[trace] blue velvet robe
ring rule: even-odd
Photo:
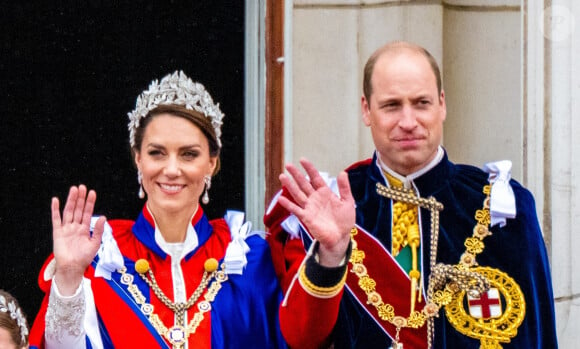
[[[508,343],[500,343],[504,349],[557,349],[552,287],[548,257],[535,211],[535,203],[532,194],[513,179],[511,185],[515,194],[517,215],[514,219],[509,219],[504,227],[495,226],[491,229],[492,235],[484,239],[485,249],[477,257],[478,264],[498,269],[506,273],[518,283],[525,297],[526,307],[525,319],[518,329],[517,336]],[[432,169],[413,181],[422,197],[434,196],[445,208],[440,214],[440,229],[436,263],[457,264],[465,250],[464,241],[472,235],[476,222],[474,216],[476,210],[481,209],[485,196],[481,189],[488,183],[488,174],[473,166],[455,164],[449,161],[446,153],[441,162]],[[372,160],[363,161],[352,166],[347,170],[353,195],[357,206],[356,223],[380,240],[387,247],[391,246],[391,200],[376,193],[376,182],[386,183],[376,163],[376,154]],[[345,292],[334,333],[335,348],[387,348],[392,342],[371,318],[360,307],[349,292]],[[435,318],[435,331],[434,348],[480,348],[480,341],[466,336],[455,330],[441,309],[439,318]],[[430,226],[430,215],[428,210],[422,209],[421,216],[422,234],[423,274],[429,276]]]

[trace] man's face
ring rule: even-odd
[[[428,164],[435,156],[442,139],[443,122],[446,116],[446,106],[443,92],[439,93],[437,87],[436,78],[426,58],[420,53],[407,49],[401,51],[384,53],[377,59],[371,79],[372,93],[368,101],[362,96],[362,110],[364,123],[370,127],[373,140],[381,160],[390,168],[402,175],[406,175],[416,172]]]

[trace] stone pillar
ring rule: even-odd
[[[512,176],[521,180],[523,147],[522,128],[521,95],[521,17],[520,0],[444,0],[443,60],[444,80],[448,110],[444,131],[444,145],[448,150],[453,161],[473,164],[481,167],[485,162],[508,159],[513,162]]]
[[[535,13],[540,18],[539,29],[544,38],[545,64],[545,134],[543,138],[544,159],[544,230],[548,235],[550,244],[554,290],[556,300],[557,320],[560,348],[576,348],[580,337],[580,275],[578,267],[580,260],[580,193],[579,189],[580,159],[580,142],[577,135],[580,131],[580,45],[578,25],[580,18],[580,4],[576,0],[552,1],[551,6]],[[528,34],[535,35],[534,28],[530,28]]]

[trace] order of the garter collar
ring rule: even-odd
[[[224,115],[221,111],[218,104],[214,104],[213,99],[201,83],[193,81],[185,75],[183,71],[177,71],[166,76],[159,81],[155,80],[150,83],[148,90],[142,92],[137,98],[135,109],[128,113],[129,121],[128,127],[130,134],[130,143],[131,147],[135,146],[135,133],[140,124],[141,119],[145,118],[150,111],[156,108],[160,105],[180,105],[188,109],[197,111],[203,114],[210,119],[216,134],[218,146],[221,147],[221,127]]]

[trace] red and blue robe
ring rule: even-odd
[[[188,338],[189,348],[287,348],[279,330],[278,319],[278,309],[282,294],[273,267],[268,243],[258,234],[247,237],[245,241],[249,248],[246,255],[247,263],[241,275],[229,274],[211,305],[211,311],[204,313],[204,318],[194,334]],[[110,280],[93,275],[98,261],[98,255],[84,275],[90,280],[96,308],[100,335],[104,348],[171,348],[170,344],[156,331],[128,291],[127,286],[120,282],[121,273],[113,272]],[[147,260],[161,289],[169,298],[173,300],[173,283],[171,273],[171,259],[155,241],[155,225],[153,219],[146,206],[135,222],[128,220],[112,220],[108,222],[112,228],[114,237],[124,260],[127,273],[133,275],[134,282],[168,329],[174,325],[174,313],[162,303],[134,269],[135,262],[142,258]],[[200,208],[191,221],[200,244],[181,260],[180,265],[184,276],[186,293],[188,299],[201,282],[205,262],[208,258],[215,258],[222,263],[228,246],[232,238],[227,222],[223,219],[209,221]],[[31,349],[44,348],[45,317],[52,280],[44,280],[44,267],[39,276],[40,285],[46,294],[30,335]],[[197,311],[196,304],[187,311],[188,323]],[[87,348],[93,347],[87,337]]]

